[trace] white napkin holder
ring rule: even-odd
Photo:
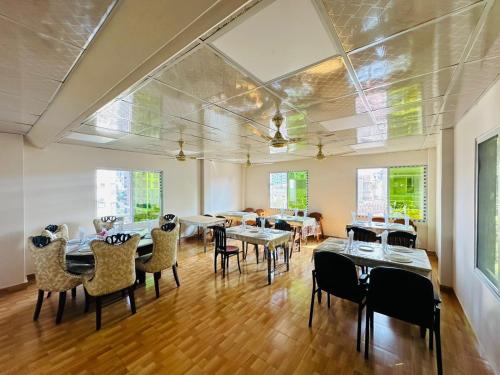
[[[381,243],[384,253],[386,253],[387,247],[388,233],[389,235],[388,231],[385,230],[380,236],[381,238]]]
[[[406,216],[404,218],[404,223],[407,228],[409,225],[409,218],[410,217]]]

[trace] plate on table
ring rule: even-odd
[[[343,245],[347,242],[345,240],[339,239],[334,239],[330,241],[333,244]]]
[[[402,253],[411,253],[414,251],[410,248],[409,248],[401,246],[391,246],[391,250],[395,252]]]
[[[68,241],[67,243],[68,245],[72,245],[79,244],[80,243],[80,239],[72,239]]]
[[[328,245],[324,247],[325,250],[334,251],[343,251],[345,248],[345,244],[341,244],[329,243]]]
[[[259,230],[255,229],[251,229],[247,231],[250,233],[259,233]]]
[[[282,231],[274,229],[270,230],[271,233],[277,234],[281,234],[282,232]]]
[[[373,246],[365,245],[360,245],[359,247],[358,245],[358,250],[365,251],[370,251],[368,252],[374,251],[374,247]]]
[[[411,263],[412,261],[413,260],[409,257],[401,254],[393,253],[386,256],[389,260],[400,263]]]

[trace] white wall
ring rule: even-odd
[[[285,162],[268,165],[253,166],[246,170],[246,182],[245,207],[269,208],[269,173],[278,171],[309,170],[309,212],[318,211],[322,213],[324,218],[323,228],[326,235],[345,236],[345,225],[351,221],[351,212],[356,210],[356,174],[358,168],[427,164],[435,161],[435,151],[428,150],[393,153],[375,154],[356,156],[334,157],[321,161],[310,159],[291,162]],[[418,239],[420,247],[434,251],[434,241],[427,242],[429,235],[434,239],[434,204],[430,204],[428,209],[429,221],[418,225]],[[428,169],[429,180],[428,187],[430,199],[435,198],[435,167]]]
[[[475,159],[475,139],[485,133],[500,126],[500,81],[498,81],[455,127],[454,162],[455,166],[454,181],[454,210],[455,218],[454,231],[455,235],[454,248],[454,286],[455,292],[471,322],[488,359],[497,374],[500,374],[500,299],[485,283],[480,277],[474,266],[474,229]]]
[[[240,164],[227,163],[208,161],[203,161],[203,213],[211,213],[215,214],[220,212],[234,210],[240,210],[243,208],[241,191],[242,191],[243,182],[242,168]]]
[[[24,149],[25,165],[24,181],[25,191],[25,237],[39,233],[42,228],[49,224],[65,223],[69,225],[70,237],[77,236],[78,227],[83,226],[93,231],[92,221],[96,216],[95,169],[135,169],[163,171],[164,184],[163,197],[164,211],[182,215],[192,215],[200,213],[200,183],[199,162],[190,160],[182,163],[157,156],[61,144],[54,144],[43,150],[26,145]],[[32,273],[33,269],[30,257],[26,256],[26,273]]]
[[[23,139],[21,135],[4,134],[0,134],[0,288],[21,284],[25,282],[24,261],[24,212],[23,189]]]

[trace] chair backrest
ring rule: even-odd
[[[384,217],[376,216],[372,218],[372,222],[385,222],[385,221]]]
[[[89,280],[84,280],[85,287],[89,294],[93,296],[99,296],[109,294],[127,288],[134,284],[136,279],[135,270],[135,255],[140,239],[139,234],[134,234],[125,242],[118,244],[110,244],[104,241],[96,240],[91,242],[90,247],[94,255],[95,261],[95,270],[94,277]]]
[[[252,213],[254,212],[254,209],[252,208],[245,208],[243,211],[243,212],[247,212]]]
[[[303,217],[304,215],[304,211],[298,211],[297,214],[299,217]]]
[[[261,223],[262,220],[265,220],[265,228],[270,228],[272,227],[268,219],[263,218],[261,217],[257,217],[256,220],[256,226],[261,227],[262,224]]]
[[[159,225],[160,227],[165,224],[171,222],[177,222],[178,220],[178,219],[175,214],[164,214],[166,215],[161,215],[159,218]]]
[[[275,223],[275,229],[287,231],[293,231],[293,229],[291,225],[285,221],[283,220],[277,220]]]
[[[49,237],[43,236],[28,237],[28,245],[35,267],[35,276],[38,289],[49,291],[64,291],[72,287],[73,278],[70,274],[66,272],[66,264],[65,260],[66,242],[65,238],[59,238],[52,241]]]
[[[179,225],[175,223],[167,223],[161,228],[154,228],[151,233],[153,241],[152,257],[147,261],[148,269],[156,272],[172,267],[177,261]]]
[[[317,212],[313,212],[308,215],[308,216],[314,218],[319,224],[323,218],[323,215],[321,213]]]
[[[69,240],[68,228],[66,224],[62,224],[58,225],[51,224],[47,226],[46,226],[42,232],[41,233],[42,236],[50,237],[53,241],[54,240],[58,238],[63,238],[67,240]]]
[[[401,224],[405,224],[405,219],[401,218],[396,218],[398,219],[394,219],[394,223]],[[417,231],[417,227],[414,221],[410,219],[409,221],[409,225],[410,225],[414,228],[415,232]]]
[[[326,251],[318,251],[314,253],[314,258],[317,286],[322,290],[338,297],[350,300],[355,302],[359,302],[363,294],[363,290],[359,285],[358,276],[355,264],[352,260],[343,255]]]
[[[106,237],[105,240],[106,243],[114,245],[119,245],[124,243],[131,239],[131,235],[127,233],[118,233]]]
[[[221,226],[214,226],[210,227],[213,231],[214,240],[215,244],[215,250],[218,251],[225,252],[227,244],[226,229],[225,227],[220,225]]]
[[[260,209],[256,209],[255,212],[258,216],[263,216],[265,212],[264,209],[258,208]]]
[[[377,238],[376,233],[366,229],[357,227],[346,227],[347,235],[348,235],[351,229],[354,233],[354,240],[356,241],[373,242],[377,242]]]
[[[205,214],[202,216],[209,217],[213,217],[213,215],[209,214]]]
[[[415,235],[407,232],[401,231],[396,231],[392,232],[388,232],[388,244],[391,245],[402,246],[407,247],[411,247],[415,248],[416,246],[416,233]]]
[[[103,217],[94,219],[93,222],[96,232],[96,233],[100,233],[103,229],[108,230],[112,229],[117,219],[115,216],[105,216]]]
[[[214,216],[217,218],[225,219],[225,223],[226,227],[229,227],[231,225],[232,221],[232,220],[225,217],[226,216],[219,215]]]
[[[391,317],[428,328],[432,327],[434,310],[434,294],[432,282],[427,278],[416,273],[398,268],[384,267],[376,267],[370,271],[370,281],[367,301],[369,308],[376,312],[384,314]]]

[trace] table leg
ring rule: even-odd
[[[289,247],[290,243],[288,242],[286,247],[285,245],[285,251],[284,256],[286,264],[286,268],[288,272],[289,270]]]
[[[246,260],[245,246],[245,242],[244,241],[240,241],[242,242],[242,246],[243,260]]]
[[[205,225],[203,228],[203,235],[204,249],[205,254],[207,250],[207,228]]]
[[[180,250],[181,238],[181,232],[182,234],[181,227],[181,222],[179,222],[179,231],[178,246],[178,251]]]
[[[265,246],[264,249],[267,255],[268,271],[268,285],[272,284],[271,283],[271,253],[268,246]]]

